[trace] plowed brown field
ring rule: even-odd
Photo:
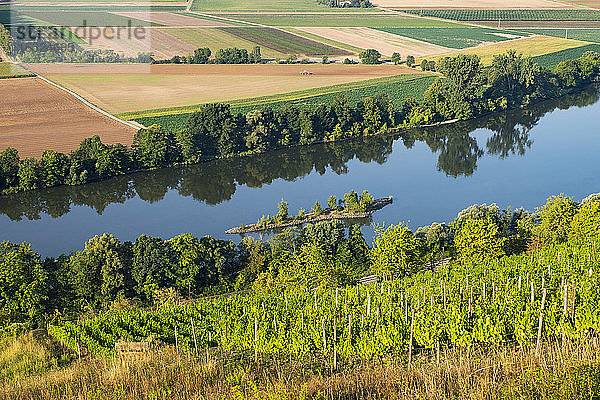
[[[77,148],[84,138],[98,134],[104,143],[119,143],[131,145],[135,130],[117,122],[96,112],[66,93],[37,78],[0,79],[0,91],[3,95],[3,99],[0,103],[0,151],[8,147],[13,147],[17,149],[21,157],[39,157],[45,149],[50,149],[66,153]]]

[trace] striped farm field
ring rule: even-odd
[[[235,47],[250,50],[257,44],[246,39],[217,28],[158,28],[162,31],[190,45],[195,48],[206,47],[210,48],[215,53],[218,49]],[[261,48],[261,53],[263,57],[270,58],[285,58],[288,54],[269,48]]]
[[[342,9],[331,8],[326,5],[320,4],[315,0],[194,0],[190,9],[198,11],[254,11],[258,12],[279,11],[283,12],[302,11],[315,11],[347,13],[350,12],[360,12],[364,9],[350,9],[346,8]]]
[[[309,39],[281,30],[273,28],[251,27],[234,27],[230,28],[220,28],[221,30],[238,37],[243,38],[263,47],[271,49],[282,53],[293,54],[300,54],[309,56],[332,55],[351,55],[351,52]]]
[[[364,81],[293,92],[284,94],[254,98],[228,102],[235,113],[246,113],[254,109],[268,106],[276,110],[287,104],[291,104],[302,107],[315,107],[321,104],[330,104],[338,96],[342,94],[348,96],[350,102],[354,104],[363,98],[381,93],[386,93],[398,107],[408,97],[413,97],[421,101],[424,93],[437,77],[432,75],[418,74],[404,74],[390,77],[377,78]],[[171,111],[171,113],[164,114],[164,110],[149,111],[133,114],[120,115],[128,119],[133,119],[140,124],[148,126],[156,123],[173,132],[182,128],[189,117],[196,107],[189,107]]]
[[[418,10],[399,10],[408,13],[423,16],[439,18],[460,21],[566,21],[595,21],[600,20],[600,11],[589,9],[578,9],[560,10],[540,9],[536,10],[532,9],[431,9]]]
[[[375,29],[401,36],[415,39],[441,46],[451,48],[461,49],[480,45],[484,43],[494,43],[518,38],[523,36],[511,31],[504,31],[486,28],[467,27],[461,28],[375,28]]]
[[[445,56],[454,56],[460,54],[476,54],[481,58],[483,65],[490,65],[494,55],[500,54],[512,49],[524,55],[533,57],[582,46],[588,44],[588,42],[543,36],[533,36],[525,38],[501,42],[489,45],[473,48],[466,49],[433,57],[427,57],[428,60],[438,60]],[[419,62],[422,60],[416,60]]]
[[[447,53],[452,49],[413,39],[374,29],[361,27],[326,28],[320,27],[305,27],[296,29],[350,45],[356,47],[377,49],[383,56],[391,56],[394,52],[398,52],[404,56],[408,55],[412,55],[416,57]]]
[[[533,58],[534,61],[540,65],[552,69],[562,61],[578,58],[586,52],[591,51],[600,52],[600,44],[588,44],[588,45],[572,48],[560,51],[539,56]]]
[[[214,15],[252,23],[278,27],[394,27],[454,27],[462,25],[447,21],[443,21],[389,13],[370,13],[362,15],[355,13],[340,14],[332,13],[289,13],[285,14],[277,13],[212,13]]]

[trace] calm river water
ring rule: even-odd
[[[237,240],[238,236],[225,235],[224,230],[242,223],[253,223],[264,214],[274,214],[282,197],[289,203],[290,214],[302,207],[309,210],[317,198],[324,206],[330,194],[340,196],[353,189],[359,192],[366,189],[376,197],[394,196],[394,203],[375,213],[371,224],[407,222],[412,229],[435,222],[451,221],[459,211],[474,203],[496,203],[502,208],[509,206],[533,210],[553,194],[565,193],[579,200],[591,193],[600,192],[600,104],[597,90],[592,88],[585,92],[537,105],[532,108],[453,125],[411,131],[395,136],[383,136],[351,141],[282,150],[254,157],[215,161],[197,166],[139,173],[79,187],[63,187],[0,198],[0,240],[32,243],[34,249],[44,255],[51,256],[83,248],[84,242],[95,235],[110,232],[123,241],[134,240],[142,233],[169,238],[184,232]],[[363,231],[369,241],[372,237],[372,228],[365,226]]]

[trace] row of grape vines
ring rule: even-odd
[[[561,10],[544,10],[522,9],[503,10],[485,9],[427,9],[423,10],[414,9],[410,10],[398,10],[404,12],[424,16],[454,20],[459,21],[496,21],[500,20],[509,21],[595,21],[600,20],[600,11],[587,9]]]
[[[501,343],[514,341],[524,344],[534,343],[540,338],[578,338],[600,329],[600,257],[596,253],[595,244],[550,246],[531,255],[514,256],[480,265],[451,265],[437,270],[418,273],[410,277],[368,285],[315,291],[292,290],[267,293],[254,293],[194,302],[183,305],[169,305],[151,310],[141,309],[111,312],[79,322],[63,322],[49,325],[48,332],[76,351],[80,345],[96,355],[113,353],[116,341],[143,341],[152,336],[170,344],[176,344],[181,351],[193,351],[219,346],[227,350],[251,350],[262,353],[301,356],[315,354],[368,358],[381,355],[406,354],[409,347],[434,348],[438,346],[466,346],[476,343]]]

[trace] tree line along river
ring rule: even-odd
[[[133,240],[143,233],[167,238],[186,232],[226,239],[236,238],[224,233],[227,228],[248,221],[256,221],[264,214],[274,214],[282,197],[288,202],[291,213],[297,213],[299,208],[310,209],[316,200],[324,204],[330,194],[341,195],[353,189],[357,191],[367,190],[376,197],[394,196],[394,203],[377,213],[369,220],[361,220],[367,240],[373,236],[370,224],[407,222],[411,228],[454,219],[459,211],[474,203],[496,203],[502,208],[509,206],[531,209],[553,194],[565,193],[579,200],[588,194],[600,191],[600,106],[598,90],[591,87],[582,92],[542,103],[529,108],[438,127],[416,129],[397,134],[280,150],[254,156],[219,160],[192,166],[137,173],[81,186],[66,186],[0,197],[0,240],[32,243],[34,249],[44,255],[53,256],[79,248],[91,237],[108,231],[122,240]]]

